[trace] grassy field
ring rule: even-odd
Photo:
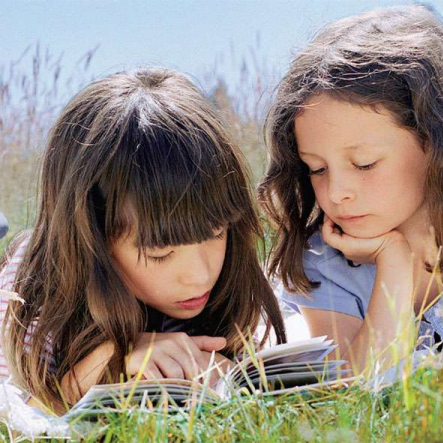
[[[377,393],[356,386],[340,392],[324,392],[313,398],[294,396],[265,399],[255,396],[239,396],[215,406],[205,405],[187,412],[180,410],[169,414],[157,409],[150,414],[134,412],[116,416],[106,421],[96,423],[83,441],[126,442],[144,441],[179,442],[316,442],[443,442],[442,425],[443,376],[441,370],[431,363],[415,373],[405,372],[400,382]],[[94,52],[86,54],[79,62],[75,75],[63,75],[62,61],[42,52],[37,45],[31,48],[12,66],[0,70],[0,101],[2,108],[0,131],[0,208],[8,217],[12,228],[7,237],[0,242],[0,254],[8,242],[19,230],[32,226],[35,213],[38,167],[47,129],[59,109],[65,102],[68,94],[57,93],[61,89],[74,91],[89,78],[89,66]],[[254,182],[263,173],[265,156],[260,127],[261,115],[258,99],[264,95],[265,68],[245,63],[243,69],[244,89],[239,88],[238,93],[230,94],[215,71],[208,74],[208,84],[212,85],[209,92],[242,149],[250,165]],[[6,423],[0,423],[0,441],[21,441],[19,437],[12,434]],[[69,87],[59,88],[62,77]],[[26,70],[23,66],[33,66],[32,71]],[[249,99],[243,91],[249,91]]]
[[[342,392],[323,392],[317,399],[294,396],[267,399],[252,397],[238,397],[215,406],[204,405],[189,412],[177,411],[168,414],[161,410],[155,410],[150,413],[133,412],[114,416],[82,428],[81,434],[73,433],[75,439],[82,437],[82,441],[127,442],[152,441],[165,442],[303,442],[394,442],[442,442],[441,424],[443,419],[442,396],[443,381],[441,371],[427,367],[393,386],[378,393],[374,393],[355,387]],[[0,430],[0,440],[11,441],[4,425]]]

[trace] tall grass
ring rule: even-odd
[[[7,216],[11,228],[8,234],[0,243],[0,255],[6,245],[15,234],[24,228],[31,227],[35,217],[35,199],[39,164],[47,133],[58,112],[72,94],[92,78],[90,74],[90,65],[96,49],[87,52],[79,59],[71,73],[63,71],[63,54],[56,57],[47,50],[42,50],[39,44],[27,48],[16,60],[7,65],[0,65],[0,210]]]
[[[441,442],[442,398],[442,377],[438,371],[427,369],[414,375],[406,392],[400,384],[392,388],[375,394],[361,389],[350,390],[346,392],[332,393],[326,401],[320,397],[317,401],[307,403],[303,396],[294,396],[268,399],[249,397],[225,402],[216,407],[205,407],[189,426],[191,414],[179,411],[166,416],[159,411],[150,415],[138,413],[117,416],[108,423],[98,423],[89,433],[87,441],[95,441],[104,435],[107,441],[128,441],[228,442],[360,442]]]
[[[272,398],[254,396],[236,397],[216,405],[205,405],[197,410],[188,411],[180,410],[168,412],[160,407],[148,413],[135,410],[100,418],[95,422],[81,422],[71,429],[75,440],[90,442],[102,441],[107,442],[218,442],[222,443],[239,442],[323,442],[418,443],[423,442],[430,443],[442,441],[441,426],[443,415],[443,377],[440,369],[428,367],[422,369],[395,385],[378,392],[373,392],[357,387],[337,392],[325,390],[322,394],[312,398],[300,395]],[[0,424],[0,441],[9,441],[7,427]]]
[[[230,54],[220,54],[216,58],[212,67],[202,74],[202,86],[209,94],[230,131],[234,139],[241,148],[251,169],[253,183],[255,184],[263,174],[266,163],[266,151],[263,140],[262,131],[262,125],[273,89],[281,76],[276,66],[270,66],[262,52],[260,41],[260,33],[257,32],[254,46],[251,46],[246,54],[237,54],[234,45],[231,45]],[[229,85],[223,73],[230,71]]]

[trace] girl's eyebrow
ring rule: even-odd
[[[304,151],[298,151],[299,156],[317,156],[315,157],[319,156],[317,154],[302,152]]]
[[[343,149],[348,150],[355,150],[361,147],[365,147],[368,145],[350,145],[343,147]]]
[[[360,148],[367,148],[371,147],[370,145],[366,144],[356,144],[354,145],[348,145],[343,147],[342,149],[345,150],[356,150]],[[309,153],[302,151],[298,151],[299,155],[302,156],[318,156],[317,154],[313,153]]]

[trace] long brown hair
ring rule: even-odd
[[[145,254],[146,248],[197,243],[211,238],[215,229],[228,225],[227,253],[221,273],[203,315],[202,333],[226,336],[228,344],[224,351],[230,355],[242,345],[235,325],[245,334],[257,327],[260,316],[264,316],[267,327],[265,337],[274,326],[278,342],[285,342],[284,326],[277,302],[260,266],[257,254],[257,240],[263,236],[252,200],[246,173],[239,151],[232,143],[210,104],[186,77],[173,71],[153,68],[112,75],[89,85],[66,106],[51,131],[43,159],[38,215],[24,259],[18,271],[14,289],[26,300],[25,306],[12,302],[5,321],[11,326],[4,330],[8,362],[17,382],[39,397],[47,395],[60,398],[49,367],[49,359],[45,359],[45,343],[49,336],[56,365],[56,376],[58,380],[101,343],[111,340],[116,351],[101,382],[117,381],[124,370],[124,359],[142,331],[150,330],[146,307],[129,293],[110,256],[109,243],[134,229],[134,222],[125,209],[129,203],[136,215],[136,238],[139,254]],[[35,328],[27,351],[23,346],[26,333],[34,321]]]
[[[323,215],[316,202],[307,167],[298,156],[294,120],[303,110],[308,99],[316,94],[325,93],[336,99],[371,107],[377,111],[382,106],[391,113],[399,125],[416,133],[422,142],[423,149],[431,149],[431,160],[425,184],[425,199],[428,204],[431,222],[435,228],[437,245],[443,245],[443,24],[431,7],[417,6],[380,9],[336,21],[321,31],[306,48],[296,55],[278,88],[266,122],[266,136],[270,151],[270,163],[266,174],[259,186],[259,199],[267,214],[277,227],[269,269],[270,275],[280,275],[287,290],[306,294],[316,284],[308,280],[303,270],[303,251],[308,245],[308,239],[319,227]]]

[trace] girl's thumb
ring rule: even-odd
[[[199,348],[203,351],[217,351],[222,349],[226,346],[227,342],[225,338],[223,337],[200,336],[192,336],[190,337]]]

